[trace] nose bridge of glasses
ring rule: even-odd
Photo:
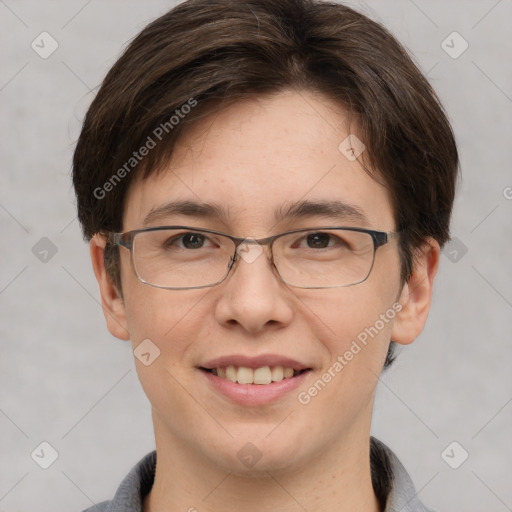
[[[265,245],[270,248],[273,238],[257,239],[249,237],[244,239],[240,238],[232,239],[235,245],[235,253],[234,260],[241,259],[247,263],[252,263],[262,255],[266,250]]]

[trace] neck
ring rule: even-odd
[[[378,512],[380,508],[372,487],[369,451],[369,432],[363,435],[359,434],[329,447],[327,451],[306,462],[300,467],[264,470],[249,476],[236,474],[219,467],[215,463],[169,436],[156,436],[157,454],[157,466],[153,488],[144,501],[143,512],[167,512],[171,509],[192,512],[228,512],[242,509],[248,512],[268,512],[278,510],[285,512],[302,512],[306,510],[321,510],[325,512]]]

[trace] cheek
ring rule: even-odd
[[[353,397],[371,394],[382,368],[388,349],[394,320],[400,308],[397,299],[399,288],[399,266],[386,268],[395,268],[397,272],[380,272],[378,266],[368,280],[356,286],[345,288],[326,290],[316,295],[310,293],[301,299],[305,305],[302,314],[313,335],[321,344],[326,354],[323,371],[330,373],[325,378],[338,384],[328,386],[335,399],[345,402]],[[337,390],[342,387],[343,393],[337,395]]]
[[[354,423],[359,424],[356,418],[368,418],[371,412],[375,391],[388,349],[393,319],[397,312],[392,307],[393,299],[391,294],[385,299],[377,293],[367,294],[362,287],[358,291],[354,288],[332,293],[330,299],[310,299],[306,301],[309,311],[308,324],[310,330],[325,354],[323,366],[315,381],[309,383],[309,387],[299,390],[298,398],[304,418],[322,418],[323,428],[335,433],[349,429]]]
[[[310,293],[305,300],[315,314],[311,319],[320,330],[324,330],[330,340],[338,340],[342,343],[350,339],[356,339],[359,334],[374,326],[381,332],[389,334],[396,311],[393,306],[399,295],[399,276],[400,270],[398,264],[391,265],[376,261],[372,272],[365,282],[349,287],[319,290],[317,294]],[[314,322],[315,316],[318,320]]]
[[[121,265],[121,277],[126,317],[131,340],[134,348],[145,339],[151,339],[163,351],[167,353],[169,347],[175,347],[169,342],[174,336],[174,332],[191,323],[190,319],[194,318],[194,308],[200,303],[205,290],[177,291],[162,289],[147,285],[139,281],[132,267],[128,254],[123,254]],[[186,317],[187,321],[183,322]]]
[[[197,309],[205,290],[195,290],[191,292],[176,291],[161,289],[147,285],[139,281],[128,260],[122,262],[122,280],[125,310],[127,323],[135,359],[136,367],[140,380],[148,396],[160,387],[158,381],[162,376],[156,377],[163,372],[174,372],[179,363],[185,356],[191,337],[183,333],[183,329],[192,330],[199,321]],[[146,367],[148,356],[140,357],[140,353],[147,354],[149,351],[151,363]]]
[[[193,410],[197,412],[184,389],[189,387],[191,380],[191,368],[194,343],[205,322],[205,313],[201,308],[206,301],[202,300],[207,292],[203,290],[183,291],[162,290],[139,283],[134,283],[125,294],[130,299],[125,303],[127,317],[134,353],[137,374],[145,392],[157,413],[180,410],[188,418],[186,411]],[[192,427],[188,425],[184,429]]]
[[[184,354],[193,339],[192,334],[200,329],[204,316],[202,309],[203,298],[208,293],[208,289],[200,290],[177,291],[160,289],[143,284],[135,281],[125,295],[130,298],[125,304],[128,325],[134,347],[144,339],[149,338],[158,346],[164,356],[171,362],[175,362],[177,357]]]
[[[330,293],[328,298],[324,295],[321,299],[311,297],[303,300],[309,309],[307,322],[317,339],[321,341],[330,354],[331,362],[351,350],[356,355],[358,360],[364,360],[372,354],[371,358],[386,351],[396,310],[393,309],[393,295],[389,294],[385,297],[375,292],[366,293],[362,286],[356,292],[356,288]],[[352,361],[351,355],[346,356]]]

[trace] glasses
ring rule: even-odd
[[[141,282],[155,287],[176,290],[212,287],[224,281],[239,259],[252,264],[264,251],[264,246],[268,246],[270,261],[282,282],[290,286],[300,288],[331,288],[351,286],[364,282],[369,276],[373,266],[377,248],[398,237],[398,233],[348,227],[323,227],[294,230],[262,239],[240,238],[212,230],[181,226],[165,226],[135,230],[123,233],[109,233],[109,241],[116,246],[122,246],[130,251],[134,271]]]

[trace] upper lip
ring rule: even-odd
[[[288,357],[272,354],[264,354],[255,357],[251,357],[244,355],[228,355],[215,358],[208,361],[200,365],[201,368],[208,369],[212,369],[221,367],[234,366],[238,367],[242,366],[254,369],[266,366],[280,366],[293,369],[297,371],[311,368],[308,365]]]

